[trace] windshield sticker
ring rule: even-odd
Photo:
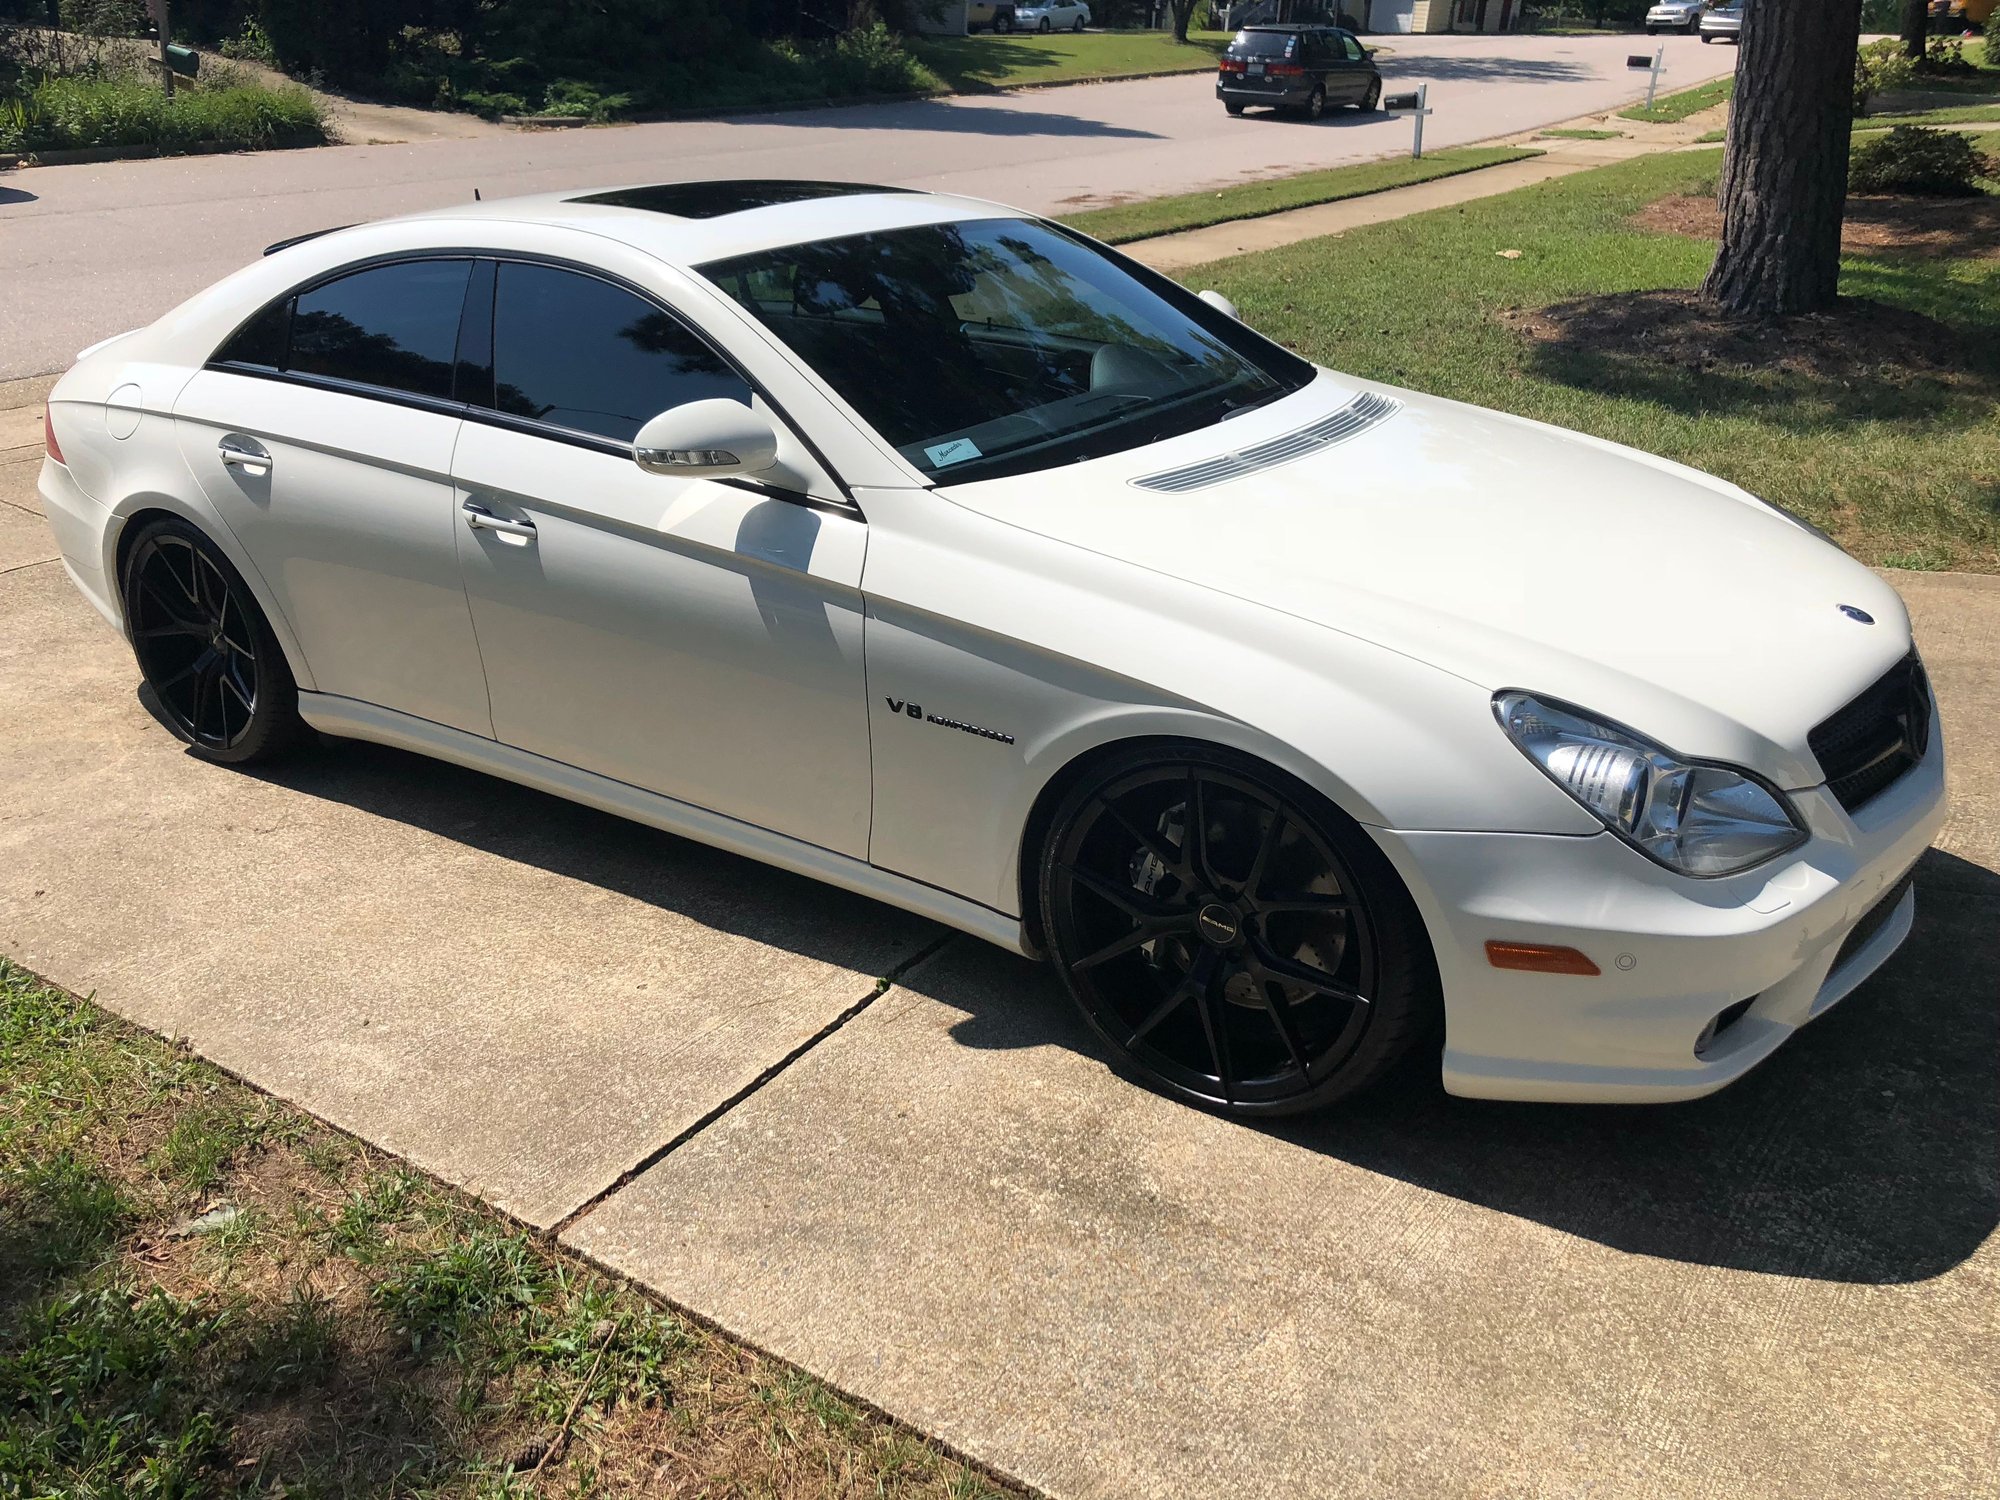
[[[939,468],[982,456],[981,451],[971,439],[960,438],[927,447],[923,450],[932,465]]]

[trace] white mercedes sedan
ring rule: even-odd
[[[1911,930],[1911,872],[1945,814],[1940,730],[1899,596],[1810,527],[1724,481],[1609,443],[1316,367],[1249,329],[1215,293],[1194,294],[1068,229],[985,202],[838,183],[706,180],[470,204],[288,243],[150,325],[89,350],[52,392],[40,492],[72,580],[134,648],[147,704],[202,760],[237,765],[279,754],[310,726],[499,775],[866,894],[1053,964],[1112,1055],[1135,1076],[1190,1101],[1246,1116],[1302,1111],[1350,1094],[1420,1047],[1458,1095],[1586,1102],[1683,1100],[1734,1081],[1872,974]]]

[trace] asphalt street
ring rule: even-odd
[[[0,178],[0,379],[61,370],[85,344],[144,323],[259,253],[265,245],[293,234],[486,196],[682,177],[805,177],[876,181],[965,193],[1047,212],[1373,158],[1408,148],[1409,118],[1338,111],[1315,125],[1266,115],[1226,118],[1207,74],[909,103],[532,135],[15,170]],[[1652,50],[1647,38],[1398,36],[1383,67],[1389,90],[1431,84],[1426,147],[1466,143],[1610,108],[1644,93],[1644,76],[1627,71],[1627,54]],[[1736,51],[1668,37],[1662,89],[1688,86],[1733,69]]]

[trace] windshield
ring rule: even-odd
[[[1122,451],[1204,426],[1298,389],[1312,378],[1312,368],[1170,282],[1045,224],[1015,218],[904,228],[764,252],[703,266],[701,271],[760,320],[917,468],[929,476],[964,480],[1030,471]]]

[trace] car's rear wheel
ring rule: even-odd
[[[1361,112],[1373,112],[1378,108],[1382,92],[1381,78],[1377,77],[1371,80],[1357,106]]]
[[[1415,909],[1390,866],[1358,826],[1305,786],[1251,758],[1209,746],[1172,743],[1122,752],[1073,790],[1056,812],[1042,854],[1040,894],[1048,947],[1073,998],[1123,1067],[1159,1090],[1244,1117],[1281,1115],[1319,1108],[1374,1081],[1422,1034],[1436,1010],[1434,971]]]
[[[1701,33],[1700,38],[1703,44],[1711,44],[1714,39],[1712,35],[1705,33]]]
[[[991,25],[991,29],[996,33],[1005,34],[1012,32],[1014,24],[1011,13],[997,14]]]
[[[160,712],[198,758],[238,765],[268,758],[290,745],[300,729],[295,681],[265,617],[235,568],[207,536],[187,522],[164,518],[146,525],[132,541],[124,564],[123,593],[127,625],[142,675]]]
[[[1232,116],[1241,116],[1244,112],[1246,107],[1243,103],[1232,101],[1225,101],[1225,108],[1227,113]]]
[[[1324,85],[1315,84],[1303,109],[1304,117],[1310,120],[1318,120],[1323,116],[1326,102]]]

